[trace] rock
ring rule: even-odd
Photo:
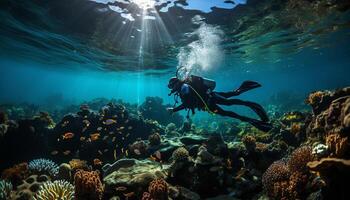
[[[69,182],[72,180],[72,176],[71,172],[72,170],[70,165],[66,163],[62,163],[59,167],[59,168],[58,172],[59,171],[57,175],[57,179],[61,180],[65,180]]]
[[[109,175],[111,173],[120,169],[121,168],[127,168],[133,166],[137,160],[135,159],[121,159],[112,164],[107,163],[107,164],[102,167],[103,172],[104,172],[103,176],[105,177]]]
[[[122,161],[118,161],[109,167],[108,170],[107,176],[105,176],[103,180],[105,184],[105,189],[107,192],[114,191],[116,187],[122,186],[135,189],[132,191],[137,191],[141,188],[146,189],[151,181],[158,178],[166,178],[166,168],[162,166],[158,163],[153,161],[147,160],[140,161],[133,159],[123,159]]]
[[[48,176],[44,175],[39,175],[41,176],[36,175],[32,175],[25,179],[22,184],[18,186],[16,191],[12,198],[12,199],[19,200],[28,200],[32,199],[32,198],[39,189],[41,185],[45,182],[50,180],[50,178]]]
[[[185,136],[184,136],[180,138],[180,141],[185,145],[190,145],[201,144],[206,141],[206,138],[203,137],[199,135],[190,134]]]

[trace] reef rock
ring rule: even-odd
[[[141,161],[134,159],[122,159],[113,164],[108,166],[104,166],[105,174],[106,175],[103,180],[105,184],[105,189],[108,194],[108,192],[112,193],[116,188],[121,186],[135,189],[132,191],[137,191],[142,187],[145,191],[149,184],[149,183],[155,179],[161,178],[165,179],[167,176],[165,167],[161,166],[161,164],[150,160],[145,160]]]
[[[350,178],[350,160],[347,160],[335,158],[324,158],[319,161],[314,161],[307,164],[308,168],[312,171],[318,172],[323,180],[326,182],[326,186],[322,189],[322,193],[325,199],[347,199],[350,194],[348,187],[348,182]]]

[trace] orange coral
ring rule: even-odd
[[[90,171],[92,172],[82,170],[78,170],[75,174],[74,178],[75,188],[75,199],[80,200],[101,200],[102,198],[104,189],[102,183],[100,179],[99,172],[97,171]]]
[[[308,146],[303,146],[305,147],[300,147],[293,151],[288,162],[288,166],[291,172],[296,172],[298,171],[303,172],[307,171],[307,163],[313,161],[312,148]]]
[[[306,103],[312,106],[318,103],[322,100],[322,98],[325,94],[325,93],[321,91],[318,91],[311,93],[308,98],[307,97]]]
[[[3,171],[1,177],[2,179],[10,181],[15,187],[19,185],[28,175],[28,164],[26,163],[19,163],[21,164],[14,165],[14,166]]]
[[[148,190],[150,194],[150,197],[155,200],[167,200],[168,198],[168,186],[167,182],[163,179],[154,179],[150,184]]]
[[[69,161],[69,164],[72,170],[75,171],[79,169],[87,170],[88,168],[87,162],[83,160],[77,159],[72,159],[73,160]]]

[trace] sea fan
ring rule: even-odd
[[[6,181],[2,180],[0,182],[0,200],[5,200],[9,198],[11,192],[13,187],[12,188],[12,184]]]
[[[54,177],[58,174],[58,170],[59,168],[57,164],[50,160],[46,159],[36,159],[29,162],[29,171],[34,174],[40,175],[43,174],[48,175],[52,177]]]
[[[47,182],[42,185],[36,195],[35,194],[34,200],[58,200],[56,199],[65,200],[73,200],[74,198],[74,186],[70,183],[66,181],[60,180],[52,182]]]

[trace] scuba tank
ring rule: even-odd
[[[188,78],[190,79],[189,81],[195,85],[200,84],[198,85],[202,84],[207,87],[210,91],[213,91],[214,90],[216,86],[216,82],[215,81],[211,79],[205,78],[199,76],[193,75],[192,75]]]

